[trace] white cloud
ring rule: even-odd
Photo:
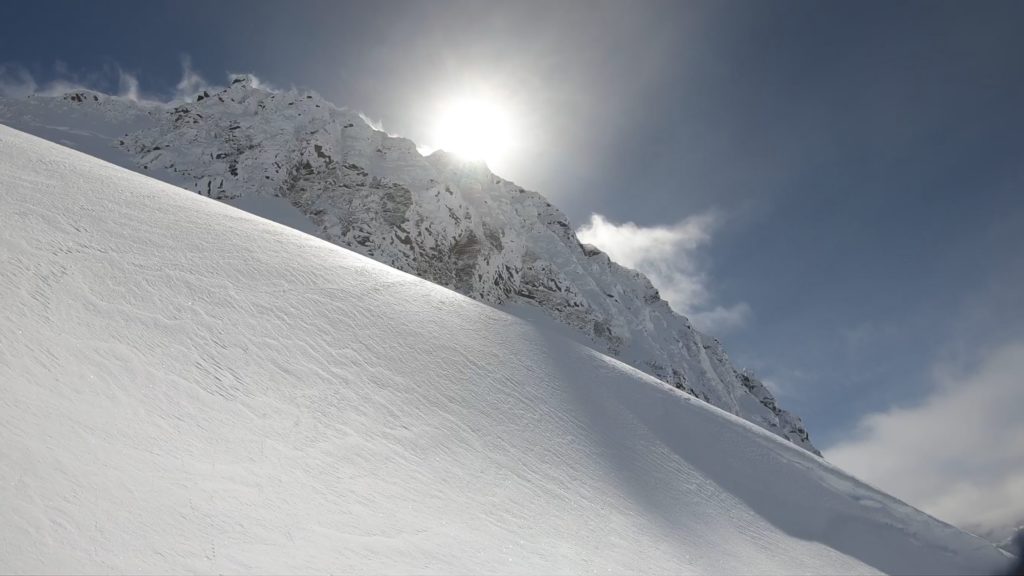
[[[33,95],[58,96],[72,91],[89,89],[90,83],[95,83],[97,79],[96,75],[90,76],[89,81],[83,81],[76,75],[69,72],[65,63],[58,61],[53,66],[55,78],[47,83],[39,83],[27,69],[17,64],[5,63],[0,63],[0,96],[16,98],[21,98]],[[121,72],[118,68],[117,72],[120,76]]]
[[[227,75],[229,83],[237,78],[247,78],[250,85],[254,88],[276,93],[282,91],[281,89],[261,79],[252,73],[243,73],[229,72]],[[294,84],[291,89],[295,89]]]
[[[675,310],[688,316],[698,327],[710,331],[721,331],[741,326],[751,314],[750,307],[743,302],[730,306],[712,305],[712,298],[708,288],[708,279],[698,259],[699,249],[708,244],[720,219],[714,212],[689,217],[671,226],[642,227],[630,222],[619,224],[611,222],[601,215],[593,214],[589,222],[577,230],[577,235],[582,242],[594,245],[606,252],[613,261],[644,273]]]
[[[110,91],[101,86],[108,86],[116,80],[117,86],[117,96],[140,103],[155,104],[160,102],[142,94],[137,77],[115,65],[108,64],[99,72],[79,75],[69,71],[65,63],[58,61],[53,66],[54,79],[44,83],[37,82],[31,73],[23,67],[12,64],[0,64],[0,96],[20,98],[32,95],[51,96],[59,96],[73,91],[90,90],[106,93]]]
[[[59,78],[44,84],[39,84],[27,70],[18,66],[0,65],[0,96],[16,98],[27,97],[31,95],[58,96],[77,90],[87,90],[92,89],[83,83],[73,79]]]
[[[776,379],[764,378],[760,380],[764,386],[777,398],[787,395],[789,391],[787,387],[779,383]]]
[[[385,133],[390,137],[401,138],[404,136],[386,129],[383,124],[383,120],[375,120],[361,111],[357,113],[363,121],[374,130]],[[436,151],[436,149],[428,146],[421,146],[417,145],[417,152],[423,156],[427,156]]]
[[[37,91],[38,87],[32,75],[25,69],[19,66],[8,64],[0,64],[0,96],[17,98],[29,96]]]
[[[360,111],[359,115],[362,120],[374,130],[381,132],[385,132],[382,120],[375,120]]]
[[[137,77],[118,68],[118,72],[119,96],[135,102],[140,101],[139,83]]]
[[[825,451],[828,459],[863,479],[942,519],[979,533],[1008,534],[1010,527],[1024,521],[1024,342],[1013,342],[996,349],[969,374],[956,373],[947,368],[936,369],[936,388],[922,404],[909,408],[897,408],[863,417],[853,438]]]
[[[101,71],[79,74],[69,70],[66,64],[60,61],[55,62],[53,69],[53,79],[44,83],[37,82],[31,73],[23,67],[13,64],[0,64],[0,96],[13,97],[25,97],[30,95],[57,96],[76,90],[93,90],[109,94],[112,83],[116,82],[119,97],[146,104],[165,104],[191,100],[204,90],[218,91],[224,88],[209,83],[193,69],[190,57],[182,54],[181,59],[182,74],[172,96],[164,94],[160,97],[141,91],[138,76],[124,70],[115,63],[104,65]],[[252,74],[246,74],[254,87],[277,92],[276,88]],[[228,74],[229,80],[236,75]]]
[[[714,327],[719,330],[726,330],[740,327],[744,325],[751,314],[750,306],[745,302],[741,302],[728,307],[716,306],[708,310],[700,310],[693,312],[689,316],[694,323],[699,326],[707,326]]]
[[[191,99],[204,90],[210,88],[209,84],[192,68],[191,59],[187,54],[180,57],[181,62],[182,74],[181,80],[176,84],[175,100],[182,101]]]

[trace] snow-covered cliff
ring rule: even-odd
[[[271,92],[255,87],[247,77],[237,77],[227,89],[199,94],[195,101],[176,105],[143,104],[84,90],[57,97],[34,96],[23,100],[0,100],[0,122],[66,144],[183,187],[292,226],[490,304],[515,308],[532,306],[568,328],[589,345],[817,454],[799,418],[782,409],[761,382],[733,367],[719,340],[695,330],[687,319],[672,310],[644,275],[618,265],[594,246],[580,244],[567,217],[542,196],[492,174],[484,164],[466,162],[440,151],[424,158],[412,141],[374,130],[355,112],[337,107],[313,93]]]

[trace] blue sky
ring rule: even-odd
[[[39,86],[59,78],[117,91],[118,70],[133,74],[146,94],[169,98],[182,75],[183,56],[204,79],[222,83],[227,72],[250,72],[277,86],[312,88],[336,103],[359,109],[389,130],[429,145],[431,120],[441,100],[480,85],[501,96],[520,128],[521,142],[494,171],[549,196],[580,227],[601,215],[603,248],[642,247],[653,237],[678,242],[657,256],[633,262],[660,280],[660,288],[723,340],[738,365],[751,367],[778,390],[782,404],[803,416],[817,444],[859,466],[898,443],[876,421],[901,411],[926,409],[951,388],[992,377],[1003,390],[1024,334],[1024,50],[1024,4],[1017,2],[750,2],[478,3],[68,2],[6,2],[0,9],[0,78],[9,86],[30,76]],[[984,450],[996,428],[973,429],[976,442],[963,450]],[[997,466],[996,476],[1024,479],[1024,470]],[[891,472],[895,477],[935,470],[922,467]],[[1024,482],[1006,489],[1024,501]],[[900,493],[914,503],[928,507],[920,495]],[[892,479],[869,477],[884,487]]]

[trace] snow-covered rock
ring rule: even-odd
[[[540,195],[492,174],[483,163],[465,162],[441,151],[424,158],[413,142],[374,130],[357,113],[336,107],[313,93],[271,92],[254,87],[248,78],[240,75],[225,90],[200,94],[197,101],[170,106],[147,105],[88,91],[72,92],[60,98],[34,96],[23,100],[0,100],[0,122],[65,144],[304,231],[492,305],[531,305],[577,332],[591,346],[718,407],[746,419],[817,454],[799,418],[779,407],[771,393],[756,379],[733,366],[719,341],[694,329],[688,319],[674,312],[644,275],[620,266],[595,247],[580,244],[567,217]]]
[[[717,574],[994,573],[1006,560],[992,545],[940,522],[850,477],[826,462],[733,415],[708,405],[608,356],[529,322],[324,241],[0,125],[0,573],[708,573]]]

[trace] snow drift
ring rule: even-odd
[[[0,125],[0,515],[0,573],[353,572],[451,573],[480,572],[858,573],[862,572],[959,573],[990,571],[1003,560],[993,547],[856,481],[813,455],[743,420],[707,405],[631,367],[520,319],[318,239]]]

